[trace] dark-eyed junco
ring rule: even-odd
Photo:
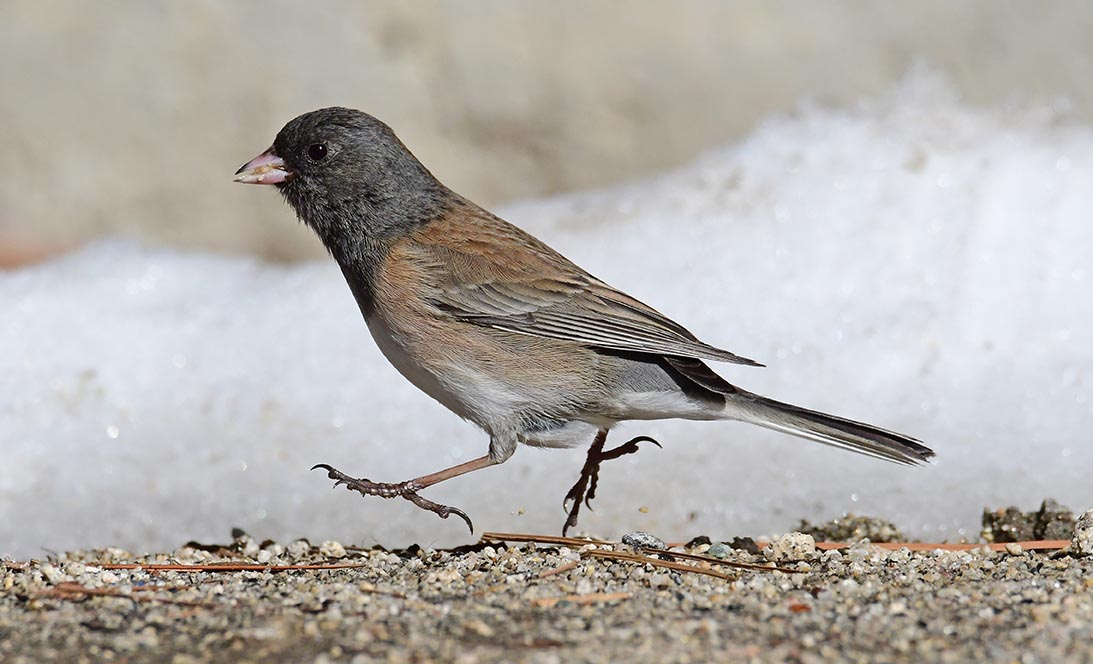
[[[322,463],[331,478],[362,494],[404,498],[445,518],[453,513],[472,523],[463,511],[424,499],[417,492],[441,481],[507,461],[520,443],[551,448],[592,444],[582,475],[565,499],[571,506],[563,532],[576,523],[578,507],[593,496],[600,462],[635,451],[643,436],[611,450],[603,450],[608,431],[619,421],[673,418],[745,421],[823,443],[905,464],[916,464],[932,457],[934,452],[909,436],[780,402],[742,390],[717,375],[703,360],[759,366],[756,362],[704,343],[661,313],[590,275],[541,241],[463,198],[436,180],[385,124],[364,112],[330,107],[296,117],[279,132],[271,148],[237,170],[236,182],[275,185],[303,221],[316,232],[341,269],[379,348],[403,376],[456,414],[479,425],[491,438],[487,455],[401,484],[352,478]]]

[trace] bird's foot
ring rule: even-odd
[[[567,512],[567,519],[561,532],[564,538],[569,528],[576,526],[580,509],[582,503],[591,510],[591,501],[595,496],[598,480],[599,468],[602,462],[618,458],[638,451],[640,442],[650,442],[661,448],[659,442],[649,436],[638,436],[623,444],[606,451],[602,449],[606,438],[605,434],[596,438],[590,448],[579,478],[566,495],[563,501],[563,507]]]
[[[417,493],[422,487],[415,479],[397,483],[378,483],[365,478],[353,478],[326,464],[316,464],[311,470],[320,469],[326,470],[329,478],[335,480],[334,488],[341,485],[352,491],[356,491],[365,496],[379,496],[385,498],[403,497],[421,508],[435,513],[444,519],[453,514],[464,520],[473,534],[473,525],[467,514],[460,509],[434,502],[422,497]]]

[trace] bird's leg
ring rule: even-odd
[[[601,429],[597,433],[589,449],[584,466],[577,481],[571,488],[563,500],[563,509],[568,512],[567,519],[563,526],[562,537],[566,536],[568,529],[576,525],[581,503],[586,494],[588,484],[593,474],[598,474],[598,455],[602,453],[608,431]],[[573,506],[568,506],[571,501]]]
[[[569,491],[563,501],[563,509],[567,510],[568,516],[561,533],[565,536],[569,528],[576,526],[582,501],[591,510],[591,501],[594,497],[598,482],[599,465],[604,461],[615,459],[638,451],[638,442],[651,442],[658,447],[662,446],[654,439],[647,436],[638,436],[625,443],[607,451],[603,450],[607,435],[607,430],[599,430],[587,454],[585,463],[577,481]]]
[[[590,501],[594,498],[598,480],[599,464],[604,461],[615,459],[627,454],[636,453],[638,450],[638,443],[643,442],[651,442],[659,448],[662,447],[659,442],[652,438],[647,436],[638,436],[610,450],[600,453],[595,466],[592,471],[590,486],[584,500],[585,505],[591,509]]]
[[[433,512],[446,519],[449,515],[454,514],[464,519],[473,534],[473,525],[466,513],[459,509],[433,502],[418,495],[418,491],[448,479],[497,464],[489,455],[481,457],[437,472],[399,483],[378,483],[365,478],[352,478],[326,464],[317,464],[312,470],[319,468],[326,470],[329,478],[335,480],[335,487],[343,485],[366,496],[379,496],[385,498],[403,497],[421,508]]]

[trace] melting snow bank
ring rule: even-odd
[[[799,518],[824,519],[848,511],[886,516],[909,533],[934,539],[974,533],[982,506],[1016,503],[1031,508],[1048,494],[1080,511],[1091,505],[1093,378],[1093,199],[1093,128],[1064,124],[1048,109],[971,110],[954,99],[942,83],[921,74],[887,96],[846,112],[813,108],[767,123],[741,144],[712,152],[687,167],[632,186],[511,206],[502,212],[602,278],[675,317],[705,340],[769,364],[766,369],[719,365],[722,374],[749,390],[917,435],[938,452],[936,464],[916,469],[896,467],[739,423],[631,422],[612,437],[651,434],[665,444],[604,465],[596,511],[582,514],[581,528],[608,536],[640,528],[670,539],[705,533],[718,537],[785,530]],[[112,240],[44,265],[0,274],[0,554],[27,556],[54,549],[116,544],[134,549],[169,548],[190,540],[221,540],[233,525],[261,539],[302,536],[364,543],[446,545],[468,540],[460,520],[441,521],[404,501],[362,500],[306,469],[319,461],[378,480],[402,480],[480,455],[486,437],[408,385],[379,354],[336,267],[328,261],[296,267],[269,266],[252,260],[180,253]],[[564,519],[560,503],[583,461],[583,451],[520,449],[510,463],[430,488],[428,498],[465,508],[480,529],[555,532]]]

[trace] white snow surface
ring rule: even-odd
[[[935,539],[975,535],[983,506],[1034,508],[1049,495],[1078,510],[1093,506],[1089,471],[1093,468],[1093,127],[1075,125],[1054,107],[973,109],[956,100],[944,82],[921,72],[883,97],[840,112],[810,105],[760,126],[747,141],[713,151],[674,172],[626,186],[513,205],[500,211],[606,281],[659,308],[709,342],[770,365],[764,369],[714,364],[727,379],[755,392],[916,435],[939,455],[925,468],[899,467],[740,423],[667,421],[624,424],[608,442],[648,433],[664,444],[604,465],[594,511],[583,511],[580,529],[606,537],[641,528],[668,539],[766,534],[849,512],[889,517],[911,535]],[[177,252],[111,239],[45,264],[0,274],[0,555],[37,556],[48,550],[114,545],[136,550],[170,549],[189,541],[225,541],[236,525],[260,538],[436,546],[472,541],[459,519],[442,521],[402,500],[361,499],[307,469],[320,461],[378,481],[400,481],[481,455],[488,439],[404,381],[379,353],[336,266],[330,260],[286,268],[244,258]],[[520,449],[509,463],[431,487],[423,496],[466,509],[479,530],[558,532],[564,518],[560,503],[583,461],[584,450]],[[238,196],[276,195],[264,189],[239,187]],[[296,223],[289,209],[276,223]]]

